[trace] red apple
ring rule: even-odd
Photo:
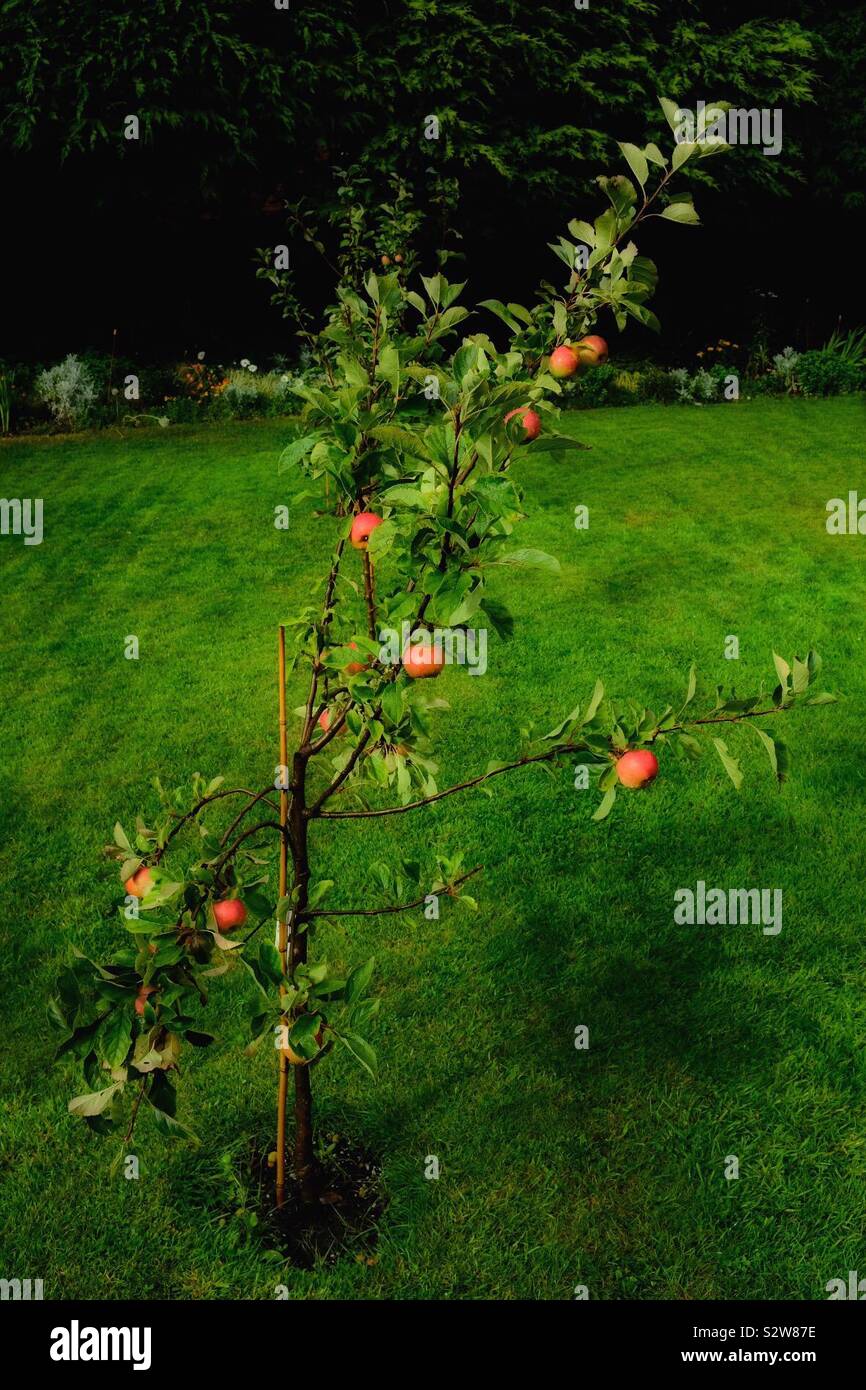
[[[402,264],[403,260],[403,257],[401,253],[397,253],[394,258],[397,264]]]
[[[556,378],[563,378],[570,377],[576,373],[580,366],[580,358],[575,349],[569,346],[563,345],[556,348],[549,358],[549,372]]]
[[[619,758],[616,765],[617,777],[622,785],[631,789],[640,788],[654,779],[659,772],[659,763],[654,754],[647,749],[634,749],[626,752]]]
[[[217,901],[213,905],[214,918],[221,932],[227,932],[245,923],[247,916],[247,911],[242,901],[236,898]]]
[[[606,363],[608,359],[608,346],[605,340],[597,335],[587,335],[576,344],[576,349],[582,362],[590,366],[600,365]]]
[[[391,264],[391,257],[384,253],[381,257],[381,264],[386,267]]]
[[[150,986],[142,985],[139,989],[134,1005],[135,1011],[140,1017],[144,1014],[145,1004],[149,996],[155,993],[155,986]]]
[[[525,432],[525,443],[538,438],[541,432],[541,418],[535,411],[528,407],[520,407],[508,412],[504,418],[505,423],[516,416],[520,416]]]
[[[402,664],[407,675],[414,679],[434,677],[440,674],[445,664],[445,658],[441,643],[437,646],[429,636],[421,640],[407,642],[402,654]]]
[[[141,899],[149,892],[153,884],[152,874],[148,866],[142,865],[125,883],[125,890],[128,895]]]
[[[383,518],[371,512],[361,512],[356,515],[353,521],[350,534],[351,545],[357,549],[366,549],[370,534],[383,522]]]
[[[363,662],[351,662],[346,665],[345,670],[346,674],[351,675],[357,674],[365,670],[370,664],[370,660]],[[357,645],[353,640],[347,645],[353,650],[358,650]]]

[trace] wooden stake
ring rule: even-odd
[[[280,624],[278,639],[279,724],[281,781],[280,800],[280,823],[282,830],[280,845],[279,896],[281,900],[286,897],[288,880],[288,789],[286,785],[288,750],[287,736],[285,628]],[[278,1103],[277,1114],[276,1202],[278,1207],[283,1206],[285,1195],[286,1145],[286,1124],[289,1069],[290,1065],[285,1049],[280,1047]],[[278,948],[283,974],[287,975],[288,941],[287,914],[284,908],[278,913]],[[287,1015],[281,1017],[281,1028],[288,1028]]]

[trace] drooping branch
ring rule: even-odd
[[[535,763],[545,762],[565,753],[589,750],[586,744],[561,744],[539,754],[531,755],[493,769],[431,795],[403,805],[369,810],[327,812],[316,810],[317,802],[310,809],[310,817],[315,815],[319,818],[338,819],[378,817],[402,813],[425,806],[478,785],[500,774]]]
[[[313,909],[302,914],[303,918],[347,916],[358,917],[398,914],[425,905],[428,894],[408,903],[369,909]],[[481,871],[484,865],[478,865],[456,879],[450,884],[442,886],[439,892],[453,896],[453,890]],[[438,891],[434,888],[430,888],[431,894]]]
[[[591,752],[597,755],[597,751],[584,742],[569,742],[556,745],[540,753],[530,755],[502,765],[431,795],[403,805],[374,809],[335,811],[328,812],[317,809],[322,803],[322,798],[310,808],[309,814],[318,818],[339,819],[371,818],[399,814],[431,804],[485,782],[496,776],[533,764],[548,762],[566,754]],[[738,724],[750,719],[785,713],[788,707],[779,706],[772,709],[740,713],[726,717],[705,717],[692,719],[663,730],[656,729],[648,742],[653,742],[662,734],[669,734],[699,725],[722,724]]]

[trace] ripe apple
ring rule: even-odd
[[[605,340],[597,335],[587,335],[576,344],[576,349],[582,362],[590,366],[595,366],[608,362],[608,346]]]
[[[227,932],[244,924],[247,918],[247,911],[245,906],[239,898],[216,901],[213,905],[214,918],[221,932]]]
[[[570,346],[563,345],[556,348],[549,358],[549,372],[556,378],[563,378],[570,377],[578,371],[581,364],[579,354]]]
[[[150,986],[142,985],[139,989],[134,1005],[135,1011],[140,1017],[144,1014],[145,1004],[149,996],[155,993],[155,986]]]
[[[403,260],[403,257],[401,253],[397,253],[394,258],[395,262],[398,264],[402,264]]]
[[[434,677],[440,674],[445,664],[445,656],[441,643],[437,645],[429,636],[419,641],[410,639],[404,648],[402,655],[402,664],[407,675],[414,679]]]
[[[504,419],[505,423],[516,416],[520,416],[525,432],[525,443],[538,438],[541,432],[541,418],[535,411],[528,407],[519,407],[507,413]]]
[[[367,549],[370,533],[383,523],[383,518],[371,512],[361,512],[356,515],[353,521],[350,534],[350,540],[353,547],[357,549]]]
[[[391,257],[384,253],[381,257],[381,264],[386,267],[391,264]]]
[[[634,749],[626,752],[619,758],[616,765],[617,777],[623,786],[631,789],[640,788],[654,779],[659,772],[659,763],[654,754],[647,749]]]
[[[149,866],[143,865],[125,882],[125,890],[128,895],[141,899],[149,892],[153,884],[152,875]]]

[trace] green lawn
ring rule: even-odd
[[[2,632],[0,863],[3,973],[1,1275],[44,1278],[46,1298],[269,1298],[284,1279],[299,1298],[570,1298],[582,1282],[594,1298],[822,1298],[827,1280],[862,1267],[866,1190],[863,693],[866,538],[827,536],[824,504],[863,482],[863,400],[753,402],[703,409],[648,407],[572,414],[567,421],[593,452],[523,462],[529,514],[518,542],[557,554],[563,573],[530,572],[500,581],[517,623],[512,644],[492,639],[485,678],[449,668],[436,688],[454,707],[439,722],[441,786],[512,752],[527,717],[554,724],[603,677],[609,690],[659,706],[682,691],[693,658],[706,679],[748,688],[772,672],[770,653],[818,648],[841,703],[768,721],[791,747],[791,778],[779,795],[755,736],[735,729],[729,739],[748,775],[738,796],[712,752],[696,767],[671,762],[649,792],[620,796],[608,822],[592,824],[595,793],[574,790],[572,769],[529,770],[399,819],[316,827],[316,872],[337,879],[344,904],[376,897],[363,868],[370,859],[460,846],[486,870],[474,889],[481,910],[356,921],[318,936],[315,949],[344,964],[377,956],[379,1084],[339,1056],[316,1070],[322,1130],[353,1136],[381,1155],[388,1196],[375,1262],[285,1271],[254,1246],[234,1249],[216,1218],[231,1200],[213,1176],[216,1156],[247,1136],[268,1137],[274,1112],[272,1058],[245,1059],[238,1045],[247,989],[236,976],[215,997],[220,1042],[210,1058],[194,1057],[180,1084],[180,1112],[205,1139],[200,1149],[168,1144],[140,1125],[141,1181],[108,1178],[110,1148],[65,1113],[75,1068],[53,1065],[44,1001],[70,942],[102,951],[118,936],[116,871],[99,854],[114,822],[153,805],[152,775],[174,786],[196,770],[263,786],[275,764],[275,626],[311,597],[335,533],[332,517],[301,519],[289,533],[273,529],[273,509],[284,497],[275,462],[287,429],[279,423],[16,441],[0,446],[0,494],[44,498],[45,543],[0,537]],[[710,886],[783,888],[784,929],[774,938],[753,927],[680,927],[673,922],[673,892],[703,879]],[[590,1051],[574,1050],[575,1025],[590,1026]],[[723,659],[726,635],[739,636],[740,662]],[[426,1155],[439,1155],[441,1180],[424,1180]],[[590,507],[589,531],[573,529],[576,504]],[[140,660],[123,659],[126,635],[140,637]],[[725,1181],[724,1158],[739,1156],[740,1180]]]

